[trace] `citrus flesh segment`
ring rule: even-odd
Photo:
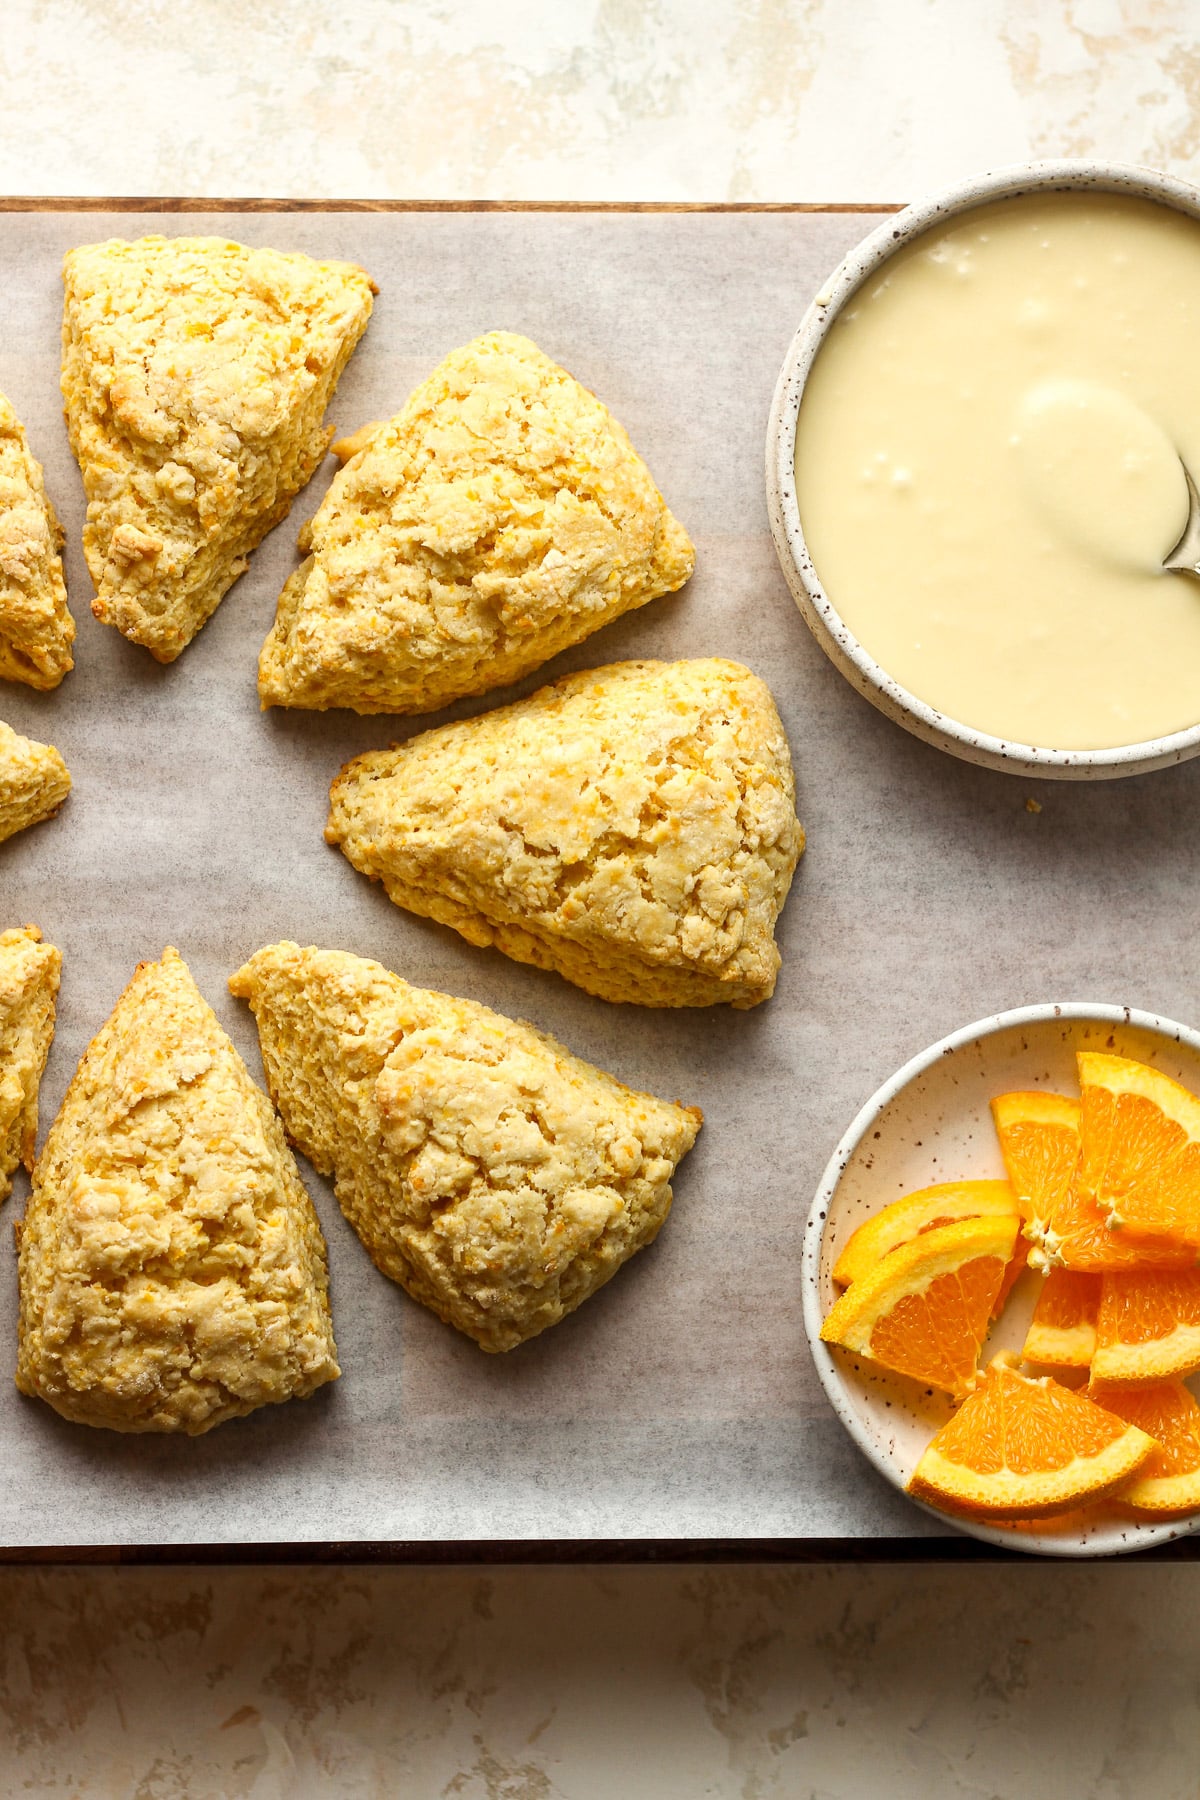
[[[1185,1087],[1155,1069],[1134,1060],[1093,1052],[1080,1052],[1078,1062],[1082,1101],[1079,1188],[1101,1211],[1110,1227],[1143,1236],[1149,1235],[1200,1248],[1200,1100]]]
[[[991,1316],[994,1321],[1000,1316],[1015,1284],[1028,1265],[1030,1250],[1030,1243],[1019,1230],[1012,1255],[1007,1266],[998,1292],[992,1308]]]
[[[1025,1224],[1024,1231],[1032,1246],[1028,1258],[1033,1268],[1062,1267],[1090,1273],[1134,1267],[1187,1267],[1195,1256],[1181,1245],[1111,1230],[1106,1215],[1077,1179],[1081,1157],[1081,1103],[1067,1096],[1038,1091],[998,1095],[990,1105],[1005,1164]]]
[[[1100,1408],[1084,1395],[1060,1385],[1052,1377],[1032,1378],[1018,1374],[1010,1359],[998,1357],[988,1367],[975,1390],[931,1440],[908,1484],[909,1494],[941,1510],[997,1521],[1037,1518],[1065,1511],[1121,1489],[1153,1453],[1154,1440],[1144,1431]]]
[[[1052,1267],[1044,1278],[1022,1351],[1023,1358],[1030,1362],[1062,1368],[1086,1368],[1090,1366],[1096,1346],[1096,1321],[1099,1308],[1102,1276]]]
[[[963,1218],[1017,1215],[1017,1204],[1010,1182],[1003,1180],[977,1180],[943,1183],[920,1189],[884,1207],[856,1229],[841,1251],[831,1274],[834,1282],[844,1287],[870,1272],[885,1255],[924,1232],[951,1224]]]
[[[1088,1391],[1097,1404],[1144,1431],[1155,1440],[1155,1449],[1128,1485],[1117,1497],[1121,1506],[1145,1518],[1172,1518],[1200,1510],[1200,1405],[1180,1380],[1172,1380],[1145,1387],[1134,1388],[1092,1383]]]
[[[991,1110],[1007,1172],[1020,1210],[1027,1222],[1051,1218],[1061,1209],[1073,1181],[1079,1157],[1079,1103],[1069,1097],[1042,1091],[1020,1091],[997,1096],[991,1102]]]
[[[965,1219],[924,1232],[884,1256],[875,1268],[852,1283],[833,1305],[821,1330],[822,1339],[912,1378],[958,1396],[969,1391],[975,1380],[979,1353],[995,1301],[1015,1244],[1018,1222],[1015,1214]]]
[[[1101,1296],[1096,1328],[1096,1346],[1091,1365],[1095,1380],[1127,1384],[1150,1383],[1200,1370],[1200,1269],[1177,1271],[1148,1270],[1106,1274],[1101,1279]]]

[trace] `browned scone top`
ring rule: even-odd
[[[328,1301],[325,1242],[276,1115],[203,999],[178,953],[168,948],[159,962],[141,964],[81,1061],[38,1160],[19,1246],[20,1305],[17,1386],[71,1420],[126,1432],[200,1432],[265,1404],[308,1395],[338,1374]]]
[[[358,756],[334,780],[326,837],[400,905],[451,926],[469,941],[558,973],[602,999],[656,1006],[755,1005],[772,994],[780,961],[773,931],[805,839],[794,810],[794,784],[788,744],[769,690],[750,670],[735,662],[714,658],[672,662],[628,662],[569,676],[513,705],[420,734],[399,747]]]
[[[60,552],[64,534],[45,488],[42,466],[30,450],[22,425],[9,401],[0,394],[0,677],[43,690],[54,689],[73,666],[72,649],[76,629],[68,606]]]
[[[257,1020],[268,1083],[292,1140],[334,1185],[341,1207],[380,1270],[487,1351],[507,1351],[564,1318],[655,1237],[672,1203],[671,1176],[701,1128],[701,1112],[631,1090],[527,1023],[512,1021],[478,1004],[411,986],[373,960],[284,942],[261,949],[230,981],[231,992],[248,1000]]]
[[[61,955],[54,946],[43,942],[37,926],[0,931],[0,1202],[11,1192],[12,1176],[19,1162],[32,1169],[37,1132],[39,1085],[54,1032],[56,1004],[61,970]]]
[[[83,546],[97,592],[92,611],[163,662],[174,660],[204,624],[265,534],[287,514],[293,497],[317,469],[334,432],[322,422],[339,377],[371,314],[373,283],[357,265],[245,246],[218,237],[115,239],[74,249],[65,257],[62,389],[71,444],[81,468],[88,504]]]
[[[309,557],[286,584],[260,658],[259,689],[263,706],[348,707],[362,713],[422,713],[509,684],[619,616],[681,586],[692,573],[695,550],[622,427],[600,400],[523,336],[493,331],[448,354],[391,421],[366,427],[335,449],[347,459],[301,539]]]

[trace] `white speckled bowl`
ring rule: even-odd
[[[887,716],[921,738],[965,760],[1004,771],[1062,779],[1100,779],[1141,773],[1180,762],[1200,752],[1200,724],[1163,738],[1099,751],[1063,751],[1001,740],[945,716],[899,684],[863,648],[825,594],[806,545],[795,490],[794,449],[797,422],[807,376],[832,321],[862,284],[896,251],[946,219],[980,205],[1041,190],[1091,189],[1134,196],[1169,205],[1200,221],[1200,189],[1152,170],[1088,161],[1044,161],[978,175],[947,192],[890,216],[845,258],[820,290],[799,325],[779,376],[767,431],[766,488],[771,528],[782,569],[796,603],[823,649],[856,689]]]
[[[885,1204],[923,1186],[946,1180],[1005,1176],[988,1103],[998,1093],[1036,1088],[1078,1093],[1074,1055],[1078,1048],[1106,1048],[1147,1061],[1194,1089],[1200,1089],[1200,1032],[1149,1014],[1107,1004],[1067,1003],[1020,1008],[962,1028],[912,1059],[879,1090],[856,1117],[827,1166],[806,1223],[802,1265],[804,1321],[816,1368],[836,1412],[863,1454],[902,1491],[930,1437],[951,1413],[949,1400],[820,1341],[820,1324],[837,1294],[830,1272],[851,1231]],[[1160,1525],[1129,1522],[1113,1508],[1098,1508],[1034,1526],[990,1525],[936,1517],[990,1543],[1024,1551],[1061,1556],[1094,1556],[1130,1552],[1200,1529],[1200,1514]],[[983,1359],[1023,1344],[1040,1277],[1026,1273],[986,1342]]]

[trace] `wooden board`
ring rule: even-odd
[[[1178,824],[1200,801],[1200,762],[1103,789],[1025,783],[953,762],[887,724],[847,687],[806,632],[775,563],[762,494],[763,441],[772,386],[795,324],[832,265],[890,208],[606,206],[13,198],[0,204],[6,275],[0,331],[0,384],[25,420],[68,532],[68,582],[80,631],[77,672],[51,697],[6,688],[2,715],[21,731],[60,742],[78,785],[61,817],[0,849],[3,915],[38,921],[66,955],[60,1023],[44,1090],[44,1121],[137,959],[175,941],[253,1070],[260,1066],[249,1015],[224,993],[225,977],[260,944],[284,935],[370,954],[412,979],[531,1018],[627,1081],[702,1104],[708,1119],[660,1241],[569,1321],[507,1358],[485,1358],[376,1274],[322,1181],[304,1169],[329,1239],[343,1380],[305,1404],[271,1409],[192,1442],[119,1438],[70,1426],[10,1391],[0,1393],[7,1471],[0,1498],[0,1558],[118,1561],[809,1558],[988,1555],[915,1511],[861,1463],[818,1388],[802,1334],[799,1299],[800,1226],[826,1158],[860,1103],[906,1058],[956,1025],[1029,999],[1085,995],[1195,1018],[1200,994],[1169,921],[1190,917],[1197,857]],[[321,471],[182,660],[165,670],[92,620],[80,545],[83,499],[63,434],[57,385],[58,263],[71,242],[180,225],[362,261],[381,282],[376,316],[341,385],[332,416],[342,430],[391,412],[445,350],[491,325],[525,330],[612,405],[698,544],[697,574],[682,594],[634,613],[520,685],[628,656],[734,654],[769,680],[792,742],[809,847],[780,927],[783,973],[775,1000],[749,1014],[613,1008],[396,910],[321,841],[325,792],[342,759],[426,723],[256,711],[253,665],[303,524],[332,475]],[[16,1279],[0,1268],[0,1342],[13,1342]]]

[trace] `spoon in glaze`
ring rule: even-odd
[[[1186,573],[1200,580],[1200,495],[1189,471],[1184,467],[1184,474],[1188,495],[1188,516],[1181,538],[1164,559],[1163,566],[1165,571]]]

